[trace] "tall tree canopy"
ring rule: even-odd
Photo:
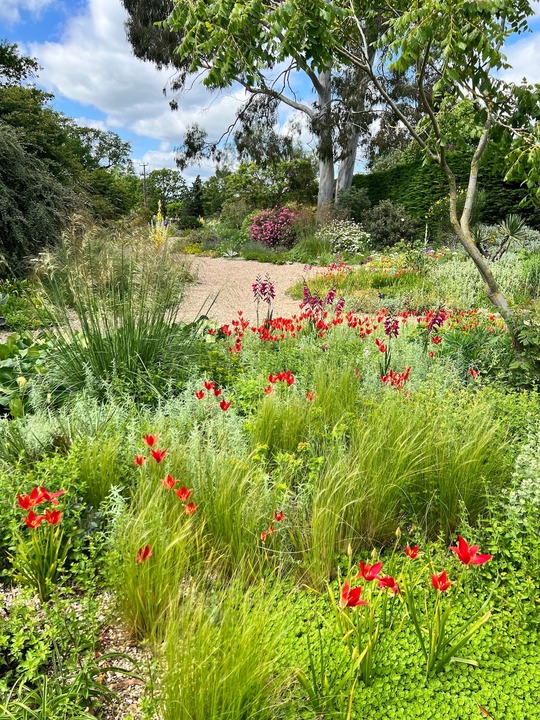
[[[38,70],[37,61],[20,55],[17,46],[0,41],[0,250],[16,274],[24,272],[25,258],[45,246],[58,240],[62,228],[73,210],[84,208],[103,220],[117,217],[134,207],[139,198],[130,168],[130,146],[114,133],[79,127],[73,120],[53,110],[49,103],[53,96],[23,82]]]

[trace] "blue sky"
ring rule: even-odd
[[[168,70],[159,71],[152,65],[138,60],[133,56],[123,28],[126,14],[119,0],[0,0],[0,37],[20,44],[24,53],[36,57],[42,67],[37,84],[55,95],[53,106],[83,124],[113,130],[132,144],[134,162],[147,162],[150,170],[162,167],[174,167],[174,146],[179,144],[187,125],[199,121],[208,131],[210,137],[219,137],[233,120],[244,96],[241,90],[224,92],[218,95],[210,95],[199,81],[194,81],[188,92],[179,100],[180,110],[173,114],[162,91],[171,77]],[[525,75],[532,82],[540,82],[540,2],[534,2],[535,16],[530,24],[534,32],[517,39],[508,45],[507,54],[514,69],[505,74],[508,79],[519,82]],[[199,173],[204,177],[212,173],[212,165],[189,169],[184,173],[189,180]],[[284,112],[283,121],[291,114]]]

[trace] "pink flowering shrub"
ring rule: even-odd
[[[257,242],[272,248],[279,247],[292,247],[296,239],[296,232],[295,223],[297,219],[297,214],[285,207],[259,211],[253,218],[249,230],[250,237],[252,241]]]

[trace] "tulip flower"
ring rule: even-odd
[[[196,398],[199,400],[203,399],[205,396],[205,394],[203,390],[199,390],[194,393]]]
[[[271,384],[264,388],[264,394],[267,395],[271,394],[273,391],[273,387]]]
[[[213,389],[215,385],[215,382],[213,381],[204,381],[204,387],[209,391]]]
[[[138,549],[138,553],[136,559],[136,563],[140,563],[146,560],[154,554],[150,551],[150,547],[148,544],[143,548],[145,549],[141,548]]]
[[[173,489],[176,483],[176,482],[170,474],[167,474],[166,477],[161,479],[160,481],[167,490]]]
[[[45,519],[49,525],[54,525],[59,524],[62,516],[62,512],[58,510],[53,510],[45,509]]]
[[[43,501],[50,502],[54,505],[59,505],[57,498],[62,495],[66,493],[66,490],[62,490],[54,492],[50,492],[46,490],[46,489],[42,487],[38,487],[38,490],[42,493]]]
[[[452,583],[447,580],[447,575],[445,570],[438,577],[435,573],[431,575],[431,580],[433,587],[441,592],[445,592],[449,588]]]
[[[479,373],[480,372],[472,368],[469,369],[469,374],[473,379],[477,377]]]
[[[197,509],[197,507],[193,501],[189,502],[191,503],[185,504],[184,505],[184,514],[187,515],[191,515],[195,513]]]
[[[380,339],[375,339],[375,342],[378,348],[381,353],[385,353],[387,349],[386,346],[383,341],[379,340]]]
[[[393,595],[397,594],[400,590],[395,578],[388,576],[384,576],[379,578],[378,587],[381,589],[387,588],[391,591]]]
[[[411,548],[408,544],[405,549],[405,553],[410,559],[414,559],[418,556],[419,547],[418,545]]]
[[[222,389],[218,388],[214,388],[213,391],[215,397],[219,397],[221,395],[222,391]]]
[[[31,509],[27,517],[23,518],[25,523],[29,528],[34,529],[38,527],[45,519],[45,516],[43,515],[36,516],[35,512]]]
[[[146,444],[150,447],[154,446],[158,439],[158,435],[146,434],[143,439]]]
[[[279,376],[270,374],[268,377],[268,381],[272,384],[276,383],[278,381],[278,377]]]
[[[191,495],[192,493],[192,489],[187,489],[184,485],[180,488],[175,490],[175,492],[179,499],[183,502],[187,501]]]
[[[382,562],[375,563],[373,566],[368,563],[364,564],[361,560],[359,564],[360,571],[356,578],[362,578],[367,581],[370,582],[374,580],[379,579],[379,574],[382,568]]]
[[[274,526],[270,525],[267,530],[262,532],[261,534],[261,538],[262,542],[266,541],[267,536],[272,534],[276,531],[275,530]]]
[[[29,510],[34,507],[43,502],[45,499],[42,488],[38,486],[35,486],[29,495],[18,495],[17,497],[19,505],[23,510]]]
[[[450,550],[454,552],[462,563],[466,565],[481,565],[491,560],[493,556],[488,554],[478,554],[479,546],[475,545],[469,546],[467,542],[459,535],[457,547],[450,546]]]
[[[306,391],[305,395],[308,401],[312,401],[313,400],[315,396],[315,392],[313,390],[312,392]]]
[[[134,460],[135,463],[140,467],[143,465],[146,459],[144,456],[136,456]]]
[[[162,451],[158,449],[154,450],[151,450],[151,455],[155,460],[158,464],[163,460],[167,453],[167,449]]]
[[[341,593],[340,608],[351,607],[355,607],[361,605],[368,605],[367,601],[361,600],[360,597],[362,591],[362,587],[358,587],[351,589],[348,581],[345,581]]]
[[[227,411],[231,405],[231,401],[228,402],[223,399],[224,400],[221,400],[219,404],[223,412]]]
[[[275,511],[274,514],[274,518],[276,522],[281,522],[284,518],[284,514],[282,510],[280,511]]]

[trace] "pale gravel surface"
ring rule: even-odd
[[[258,274],[264,280],[267,273],[274,284],[276,295],[273,305],[273,317],[288,317],[299,312],[299,301],[291,299],[284,293],[299,280],[312,278],[318,269],[298,263],[280,265],[237,259],[183,256],[197,279],[187,289],[186,295],[179,308],[178,319],[187,322],[195,320],[201,312],[219,324],[229,323],[237,317],[238,310],[242,310],[245,318],[253,322],[256,320],[256,306],[253,295],[252,286]],[[259,311],[261,319],[266,313],[266,306],[262,302]]]

